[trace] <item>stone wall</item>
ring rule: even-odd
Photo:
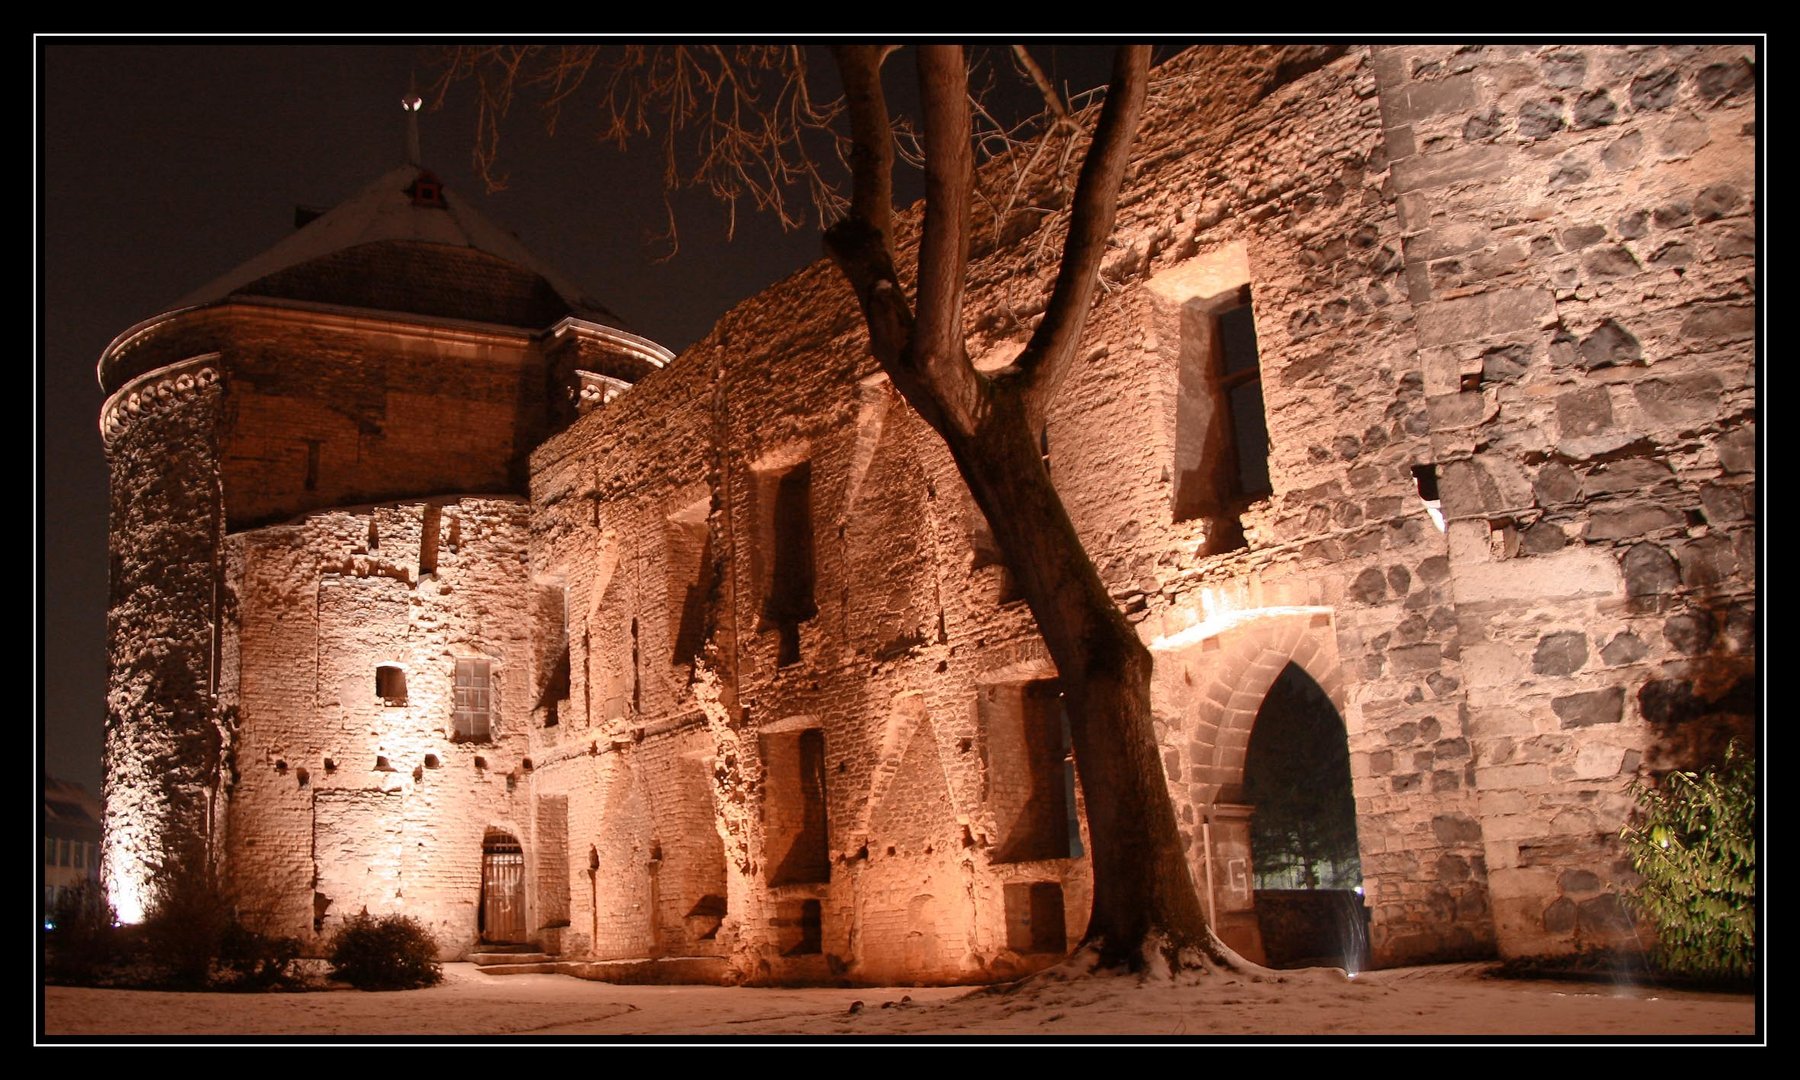
[[[1414,473],[1433,464],[1413,322],[1402,274],[1402,227],[1387,192],[1390,177],[1374,74],[1361,50],[1267,94],[1211,127],[1190,126],[1176,110],[1147,117],[1142,152],[1162,168],[1143,175],[1120,216],[1117,302],[1100,308],[1090,330],[1109,350],[1070,381],[1061,406],[1106,438],[1050,436],[1074,449],[1066,492],[1090,550],[1163,667],[1179,663],[1183,676],[1158,698],[1165,760],[1197,879],[1204,875],[1201,824],[1221,790],[1241,782],[1242,755],[1263,693],[1286,663],[1297,662],[1325,686],[1342,686],[1341,711],[1348,735],[1376,963],[1479,954],[1493,947],[1485,878],[1469,779],[1471,752],[1460,711],[1462,679],[1443,535],[1434,525]],[[1234,514],[1178,520],[1183,369],[1204,362],[1208,315],[1248,284],[1260,357],[1270,492]],[[1218,65],[1202,50],[1186,58],[1186,93]]]
[[[1267,97],[1216,130],[1177,120],[1174,92],[1145,124],[1146,169],[1125,194],[1109,299],[1095,311],[1086,358],[1052,406],[1047,442],[1053,475],[1114,591],[1161,654],[1236,634],[1263,668],[1226,692],[1243,696],[1223,742],[1199,731],[1199,690],[1175,691],[1163,725],[1172,784],[1200,873],[1200,818],[1236,770],[1261,691],[1288,660],[1321,657],[1319,674],[1339,690],[1357,761],[1365,862],[1384,960],[1482,951],[1492,943],[1457,693],[1460,684],[1443,535],[1432,525],[1411,469],[1432,462],[1394,206],[1383,199],[1382,125],[1367,58],[1353,55]],[[977,978],[1036,962],[1008,948],[1006,886],[1051,883],[1062,889],[1070,941],[1086,924],[1086,862],[1080,858],[1010,860],[999,850],[1018,810],[1016,766],[983,718],[979,698],[1053,676],[1022,604],[1011,600],[981,519],[941,445],[864,357],[859,318],[835,272],[823,265],[802,272],[728,314],[711,336],[620,400],[549,443],[534,461],[537,532],[564,552],[600,551],[610,530],[621,553],[657,542],[648,506],[708,504],[719,589],[713,656],[740,711],[728,722],[766,735],[738,743],[749,790],[765,809],[785,802],[753,759],[769,730],[824,729],[832,868],[829,882],[768,888],[753,835],[728,917],[750,977]],[[1184,359],[1183,307],[1235,294],[1251,285],[1272,437],[1272,496],[1243,507],[1242,520],[1175,519],[1177,397]],[[809,467],[816,614],[799,624],[798,663],[783,663],[780,628],[768,617],[772,481],[803,462]],[[1050,272],[1014,248],[988,245],[972,265],[971,320],[985,364],[1017,352],[1029,323],[1015,318],[1014,282]],[[594,611],[619,657],[629,608],[645,641],[667,637],[668,603],[628,601],[622,589]],[[781,954],[795,904],[820,902],[824,961]],[[1257,64],[1198,56],[1169,73],[1186,94],[1197,79],[1238,80]],[[1207,184],[1216,173],[1290,176],[1283,185]],[[588,469],[601,500],[592,513],[571,497]],[[1209,555],[1233,529],[1249,538],[1244,548]],[[595,564],[630,567],[624,553]]]
[[[1606,894],[1622,883],[1605,839],[1623,822],[1627,779],[1734,726],[1692,722],[1743,710],[1751,608],[1749,291],[1747,82],[1732,50],[1589,50],[1586,82],[1563,95],[1597,117],[1609,86],[1660,127],[1631,134],[1630,110],[1518,134],[1535,69],[1574,79],[1574,52],[1520,48],[1480,50],[1198,50],[1161,69],[1081,362],[1052,406],[1045,444],[1053,475],[1096,562],[1155,653],[1164,759],[1197,879],[1205,875],[1201,823],[1241,785],[1243,751],[1264,691],[1289,662],[1326,687],[1348,731],[1374,963],[1579,947],[1597,940],[1537,928],[1612,918]],[[769,889],[754,826],[740,833],[729,924],[750,977],[982,977],[1031,961],[1007,949],[1005,886],[1052,881],[1063,887],[1071,937],[1085,920],[1085,860],[998,861],[1019,763],[995,759],[978,695],[1054,676],[946,453],[864,357],[858,316],[834,272],[821,264],[743,304],[671,368],[548,445],[538,458],[538,526],[573,551],[653,533],[643,504],[707,509],[713,663],[723,676],[724,730],[756,731],[714,787],[766,808],[785,802],[754,759],[768,732],[820,726],[827,740],[831,881]],[[1225,311],[1249,289],[1268,432],[1267,491],[1187,501],[1180,488],[1225,434],[1229,389],[1210,366]],[[968,321],[980,366],[1002,365],[1021,347],[1052,268],[1014,222],[985,220],[972,259]],[[809,471],[814,614],[799,623],[797,663],[769,609],[775,480],[804,463]],[[1590,221],[1629,215],[1599,204],[1628,190],[1639,201],[1700,201],[1705,209],[1661,211],[1686,273],[1654,268],[1626,295],[1622,258],[1600,259]],[[823,961],[786,953],[798,904],[820,903]],[[570,469],[600,474],[592,519],[560,511]],[[637,606],[640,635],[669,637],[667,600]],[[1646,341],[1686,342],[1652,378]],[[1670,77],[1692,107],[1661,118]],[[1508,907],[1495,918],[1491,869],[1498,866]],[[1540,574],[1510,574],[1512,558],[1537,560]],[[1626,342],[1626,316],[1657,328]],[[1204,125],[1183,106],[1212,101]],[[1694,505],[1668,511],[1664,488]],[[653,479],[635,461],[673,466]]]
[[[1758,702],[1755,678],[1755,83],[1752,51],[1745,47],[1429,47],[1378,50],[1375,58],[1396,199],[1404,223],[1407,289],[1415,307],[1433,450],[1440,465],[1483,834],[1501,948],[1512,956],[1634,941],[1616,894],[1633,880],[1616,838],[1630,806],[1627,783],[1644,772],[1706,764],[1731,735],[1752,739]]]
[[[124,921],[141,920],[153,899],[155,880],[183,860],[204,859],[215,826],[216,794],[223,738],[214,706],[218,566],[216,557],[222,525],[217,429],[222,394],[217,356],[202,355],[150,372],[124,385],[109,401],[102,421],[111,473],[109,654],[105,755],[103,878],[110,902]]]
[[[343,918],[400,910],[426,921],[447,956],[459,956],[477,940],[483,839],[494,828],[523,844],[529,876],[538,874],[529,729],[534,688],[543,680],[533,648],[526,506],[516,499],[465,497],[313,513],[293,523],[237,533],[228,539],[231,618],[224,629],[237,664],[232,679],[237,732],[229,781],[226,862],[245,908],[259,912],[271,928],[320,947]],[[470,741],[456,737],[454,688],[458,660],[486,660],[491,674],[491,735]],[[394,665],[404,673],[404,697],[378,694],[377,667]],[[419,569],[427,551],[436,569]],[[566,847],[566,833],[549,842]]]

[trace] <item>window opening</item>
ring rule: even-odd
[[[317,490],[320,472],[321,440],[305,440],[307,451],[306,467],[304,481],[304,490],[309,491]]]
[[[1013,862],[1068,858],[1082,855],[1069,728],[1059,685],[1055,679],[988,687],[979,702],[985,731],[986,796],[1001,831],[994,861]]]
[[[1004,894],[1008,947],[1018,953],[1063,953],[1067,947],[1067,935],[1062,886],[1056,882],[1021,882],[1006,884]]]
[[[484,659],[457,659],[453,691],[454,701],[454,735],[457,741],[487,741],[491,736],[491,661]]]
[[[764,489],[770,493],[769,505],[771,550],[766,563],[770,566],[763,618],[777,629],[780,635],[778,666],[786,666],[800,662],[799,625],[817,614],[814,592],[815,570],[810,500],[811,463],[803,461],[774,478]]]
[[[1174,521],[1209,520],[1207,555],[1246,547],[1240,515],[1254,501],[1272,492],[1268,466],[1269,444],[1251,290],[1248,284],[1222,298],[1190,300],[1182,309],[1176,424]]]
[[[1435,463],[1411,466],[1411,472],[1415,480],[1418,494],[1429,515],[1440,532],[1446,530],[1446,522],[1443,514],[1439,486],[1438,470]]]
[[[634,714],[642,712],[640,639],[639,620],[634,617],[630,623],[631,655],[631,709]]]
[[[404,706],[407,702],[407,687],[404,669],[397,665],[383,664],[376,668],[376,694],[386,706]]]

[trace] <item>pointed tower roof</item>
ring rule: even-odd
[[[534,258],[513,235],[490,221],[466,201],[445,190],[432,172],[410,164],[388,171],[350,199],[309,222],[274,247],[182,298],[174,308],[198,307],[230,298],[267,298],[541,329],[569,316],[627,330],[621,319],[565,278]]]

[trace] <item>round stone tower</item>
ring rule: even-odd
[[[109,896],[123,921],[143,917],[158,873],[183,860],[220,858],[247,725],[259,722],[246,694],[293,708],[336,701],[322,686],[318,657],[255,655],[240,641],[244,537],[344,508],[360,508],[368,530],[342,552],[298,561],[294,573],[313,585],[270,619],[299,618],[325,577],[391,573],[412,589],[433,578],[437,533],[418,537],[419,553],[375,559],[381,510],[411,500],[418,522],[452,530],[439,510],[465,496],[517,501],[527,493],[529,454],[545,437],[669,360],[670,352],[630,331],[426,171],[410,164],[384,174],[348,201],[320,215],[297,214],[293,236],[118,336],[101,354],[97,373],[107,397],[99,420],[111,471],[109,662],[103,873]],[[513,525],[522,552],[527,528],[521,513]],[[296,765],[303,787],[315,775]]]

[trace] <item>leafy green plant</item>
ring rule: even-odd
[[[1722,764],[1713,770],[1671,772],[1657,785],[1635,784],[1632,790],[1638,804],[1637,820],[1621,832],[1632,863],[1643,882],[1625,897],[1632,907],[1655,926],[1658,938],[1652,959],[1666,972],[1706,978],[1741,978],[1750,976],[1755,967],[1756,867],[1756,764],[1733,743],[1728,747]]]
[[[434,985],[443,979],[435,940],[422,924],[408,916],[392,914],[376,919],[364,910],[344,924],[332,939],[330,957],[334,976],[360,989],[370,990],[419,988]]]

